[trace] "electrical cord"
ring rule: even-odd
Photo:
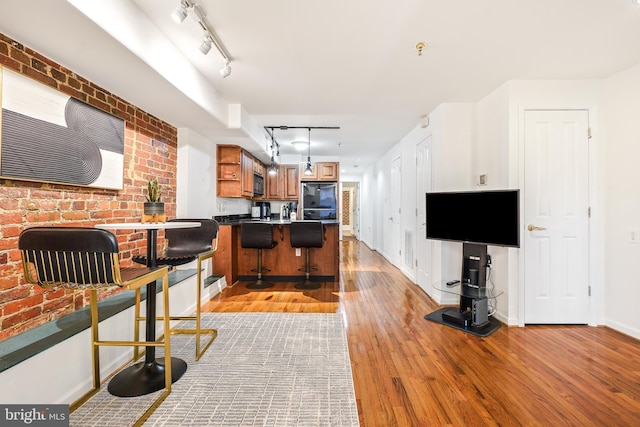
[[[497,297],[488,297],[488,316],[490,317],[494,315],[497,310]],[[487,267],[486,278],[486,283],[490,283],[491,287],[491,295],[495,294],[494,293],[495,285],[491,277],[492,269],[491,263],[489,257],[486,269]]]

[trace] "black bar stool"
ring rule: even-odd
[[[310,267],[310,247],[320,248],[323,246],[324,236],[324,230],[322,222],[318,221],[293,221],[290,226],[290,242],[292,247],[297,248],[305,248],[305,267],[298,270],[305,272],[305,282],[296,284],[295,288],[303,290],[311,290],[320,288],[320,283],[310,281],[310,272],[318,269]]]
[[[243,222],[241,225],[241,246],[244,248],[253,248],[258,249],[258,264],[257,269],[251,269],[257,273],[257,280],[253,283],[247,284],[246,287],[250,289],[264,289],[272,286],[272,284],[262,280],[262,273],[270,271],[271,269],[263,268],[262,263],[262,249],[272,249],[277,245],[277,241],[273,241],[273,228],[272,224],[265,222]]]

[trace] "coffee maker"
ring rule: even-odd
[[[271,215],[271,202],[260,201],[256,202],[256,206],[260,208],[260,219],[262,220],[266,220],[270,219]]]

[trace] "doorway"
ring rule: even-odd
[[[524,248],[524,323],[529,324],[587,324],[589,319],[589,177],[589,118],[587,110],[527,110],[524,114],[524,222],[522,243]]]
[[[359,182],[342,182],[341,208],[342,212],[341,219],[342,223],[342,240],[359,240]]]

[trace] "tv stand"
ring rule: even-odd
[[[463,256],[461,276],[461,281],[449,282],[440,286],[436,284],[434,288],[446,293],[458,295],[460,299],[459,307],[446,307],[424,316],[427,319],[480,336],[488,336],[500,327],[500,322],[490,317],[488,311],[488,299],[496,298],[503,293],[492,289],[487,289],[486,284],[487,250],[486,245],[463,243]]]

